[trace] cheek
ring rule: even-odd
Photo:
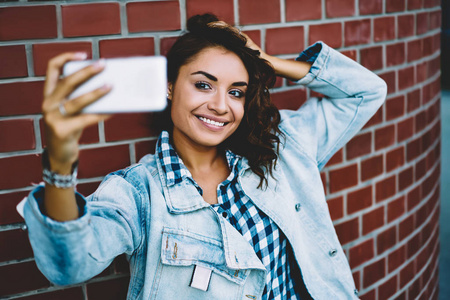
[[[236,121],[239,123],[242,121],[245,111],[244,104],[244,102],[240,102],[242,103],[237,103],[237,104],[233,106],[233,113]]]

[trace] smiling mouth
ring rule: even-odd
[[[218,122],[202,117],[196,117],[200,120],[205,123],[219,127],[223,127],[225,125],[229,123],[227,122]]]

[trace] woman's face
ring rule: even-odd
[[[176,144],[187,143],[195,147],[214,147],[221,143],[236,131],[244,115],[245,95],[249,79],[248,72],[239,57],[235,53],[216,47],[203,49],[191,62],[181,67],[175,85],[169,85],[169,96],[172,102],[171,115],[174,126],[172,135]]]

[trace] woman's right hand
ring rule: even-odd
[[[111,87],[105,86],[80,96],[67,102],[67,100],[70,94],[81,84],[102,71],[105,63],[101,60],[71,75],[64,78],[60,78],[62,67],[69,61],[86,59],[86,53],[65,53],[55,57],[49,61],[44,88],[44,97],[42,108],[47,146],[50,162],[51,170],[61,174],[70,174],[72,165],[78,158],[79,149],[78,142],[81,136],[83,129],[100,121],[107,119],[110,115],[88,114],[80,114],[81,110],[86,106],[102,97],[110,91]]]

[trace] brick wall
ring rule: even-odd
[[[87,51],[92,58],[143,55],[164,54],[184,28],[185,19],[194,14],[209,11],[216,13],[227,22],[238,25],[270,54],[290,58],[316,40],[322,40],[380,75],[389,85],[388,101],[354,139],[335,155],[323,171],[323,179],[331,214],[338,234],[351,265],[356,283],[362,299],[437,299],[439,241],[438,237],[440,153],[440,69],[440,31],[441,13],[439,0],[196,0],[162,1],[6,1],[0,2],[0,171],[0,297],[8,295],[15,299],[124,299],[128,280],[127,264],[122,256],[101,274],[87,283],[64,288],[51,285],[37,270],[22,221],[15,211],[15,206],[41,178],[40,155],[44,146],[40,108],[45,68],[49,58],[63,51]],[[156,134],[151,113],[116,116],[85,131],[81,139],[79,190],[85,194],[92,192],[105,174],[135,162],[146,153],[153,152]],[[312,93],[279,78],[272,98],[280,108],[297,109]]]

